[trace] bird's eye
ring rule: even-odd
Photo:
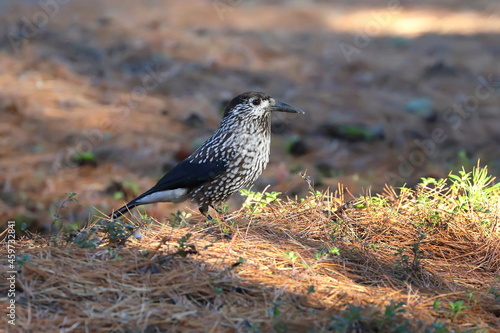
[[[260,105],[261,101],[260,98],[256,98],[251,101],[252,105],[256,106]]]

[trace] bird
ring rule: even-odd
[[[305,114],[302,110],[277,100],[262,92],[249,91],[236,96],[227,104],[219,127],[205,142],[190,155],[165,174],[153,187],[110,214],[111,218],[116,219],[128,212],[133,208],[137,206],[160,202],[180,203],[188,199],[197,204],[201,213],[209,220],[213,219],[208,213],[210,207],[214,209],[225,201],[232,195],[240,190],[249,186],[259,177],[269,162],[271,135],[271,112],[283,112]]]

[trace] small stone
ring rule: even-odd
[[[433,101],[426,97],[422,97],[420,98],[416,98],[411,100],[405,104],[404,109],[407,113],[414,114],[423,118],[426,120],[431,121],[435,120],[437,116],[434,110],[434,105]]]
[[[298,137],[292,137],[287,143],[287,150],[291,155],[296,156],[301,156],[306,154],[309,152],[309,148],[305,141],[302,138]]]
[[[411,44],[411,39],[408,38],[403,36],[395,36],[390,39],[390,41],[391,45],[397,48],[403,49],[408,48]]]
[[[117,192],[125,192],[125,189],[122,183],[123,182],[115,181],[110,182],[106,188],[105,187],[104,193],[108,194],[109,195],[113,195]]]
[[[112,18],[108,17],[101,17],[97,18],[97,23],[101,26],[107,26],[112,23]]]
[[[370,126],[363,124],[330,124],[332,123],[323,125],[320,129],[324,134],[330,137],[349,141],[353,142],[364,141],[382,140],[385,136],[382,126]]]
[[[315,164],[315,166],[318,172],[322,177],[331,178],[337,177],[342,175],[342,171],[339,170],[333,167],[329,162],[325,161],[320,161]]]
[[[434,64],[427,67],[424,71],[423,77],[428,78],[436,76],[453,76],[457,75],[457,73],[455,69],[451,66],[445,63],[444,61],[440,60]]]

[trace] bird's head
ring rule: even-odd
[[[227,106],[224,113],[224,117],[240,117],[259,118],[269,114],[274,111],[281,112],[298,113],[303,114],[306,112],[287,104],[276,100],[265,93],[257,92],[246,92],[235,97]]]

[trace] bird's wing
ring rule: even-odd
[[[207,163],[203,163],[191,162],[185,159],[166,174],[150,189],[135,199],[135,202],[143,197],[156,192],[160,192],[168,190],[172,190],[180,188],[190,188],[195,187],[203,183],[211,180],[222,173],[227,169],[226,163],[222,161],[218,161]]]
[[[159,180],[156,185],[111,214],[112,218],[117,218],[136,206],[143,204],[145,204],[140,200],[156,193],[163,192],[167,192],[179,189],[189,189],[211,180],[222,173],[227,170],[227,165],[224,161],[219,161],[207,163],[191,163],[187,160],[184,160],[176,166]]]

